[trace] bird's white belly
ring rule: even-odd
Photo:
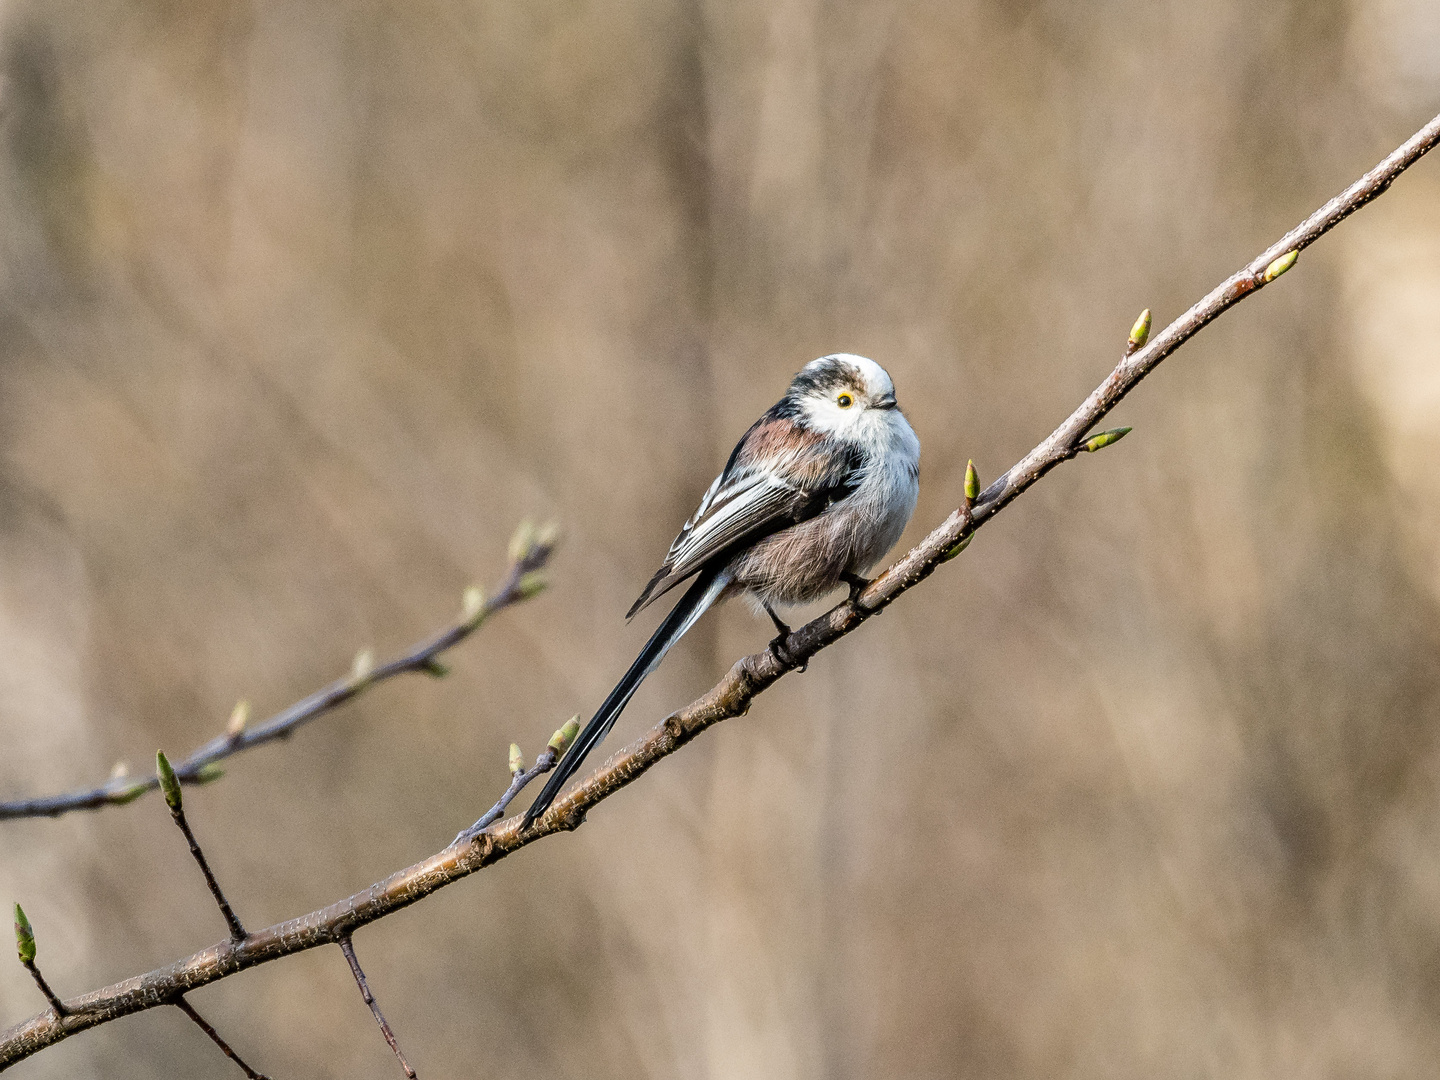
[[[765,538],[738,556],[732,566],[734,583],[770,603],[796,604],[811,601],[836,588],[844,574],[864,574],[895,544],[913,512],[919,487],[912,471],[903,467],[880,470],[868,477],[853,494],[809,520]]]

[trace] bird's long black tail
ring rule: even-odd
[[[526,812],[523,826],[527,827],[544,813],[593,748],[601,742],[643,681],[659,664],[669,650],[714,603],[729,582],[729,576],[718,568],[703,570],[662,622],[630,667],[579,735],[550,777],[539,795]]]

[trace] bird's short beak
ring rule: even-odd
[[[897,407],[897,398],[892,394],[888,394],[878,400],[875,404],[876,408],[888,410]]]

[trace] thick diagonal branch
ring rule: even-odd
[[[280,957],[339,941],[359,927],[384,917],[555,832],[579,827],[588,811],[717,722],[746,713],[754,698],[790,670],[770,650],[740,659],[709,693],[661,722],[564,795],[527,831],[516,816],[326,908],[257,932],[237,944],[227,940],[173,964],[65,1002],[69,1016],[42,1013],[0,1035],[0,1069],[81,1030],[172,1001],[175,995]],[[1439,115],[1381,163],[1205,297],[1142,348],[1125,357],[1100,386],[1051,435],[986,490],[972,506],[962,506],[862,592],[789,635],[784,650],[795,663],[803,662],[857,627],[954,557],[970,535],[1053,467],[1070,457],[1079,440],[1158,364],[1219,315],[1269,282],[1268,268],[1288,252],[1302,250],[1390,186],[1394,179],[1440,141]]]

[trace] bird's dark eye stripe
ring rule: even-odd
[[[802,395],[808,392],[826,395],[845,386],[853,381],[853,377],[849,371],[838,364],[824,364],[812,370],[806,370],[797,375],[792,384],[792,391]]]

